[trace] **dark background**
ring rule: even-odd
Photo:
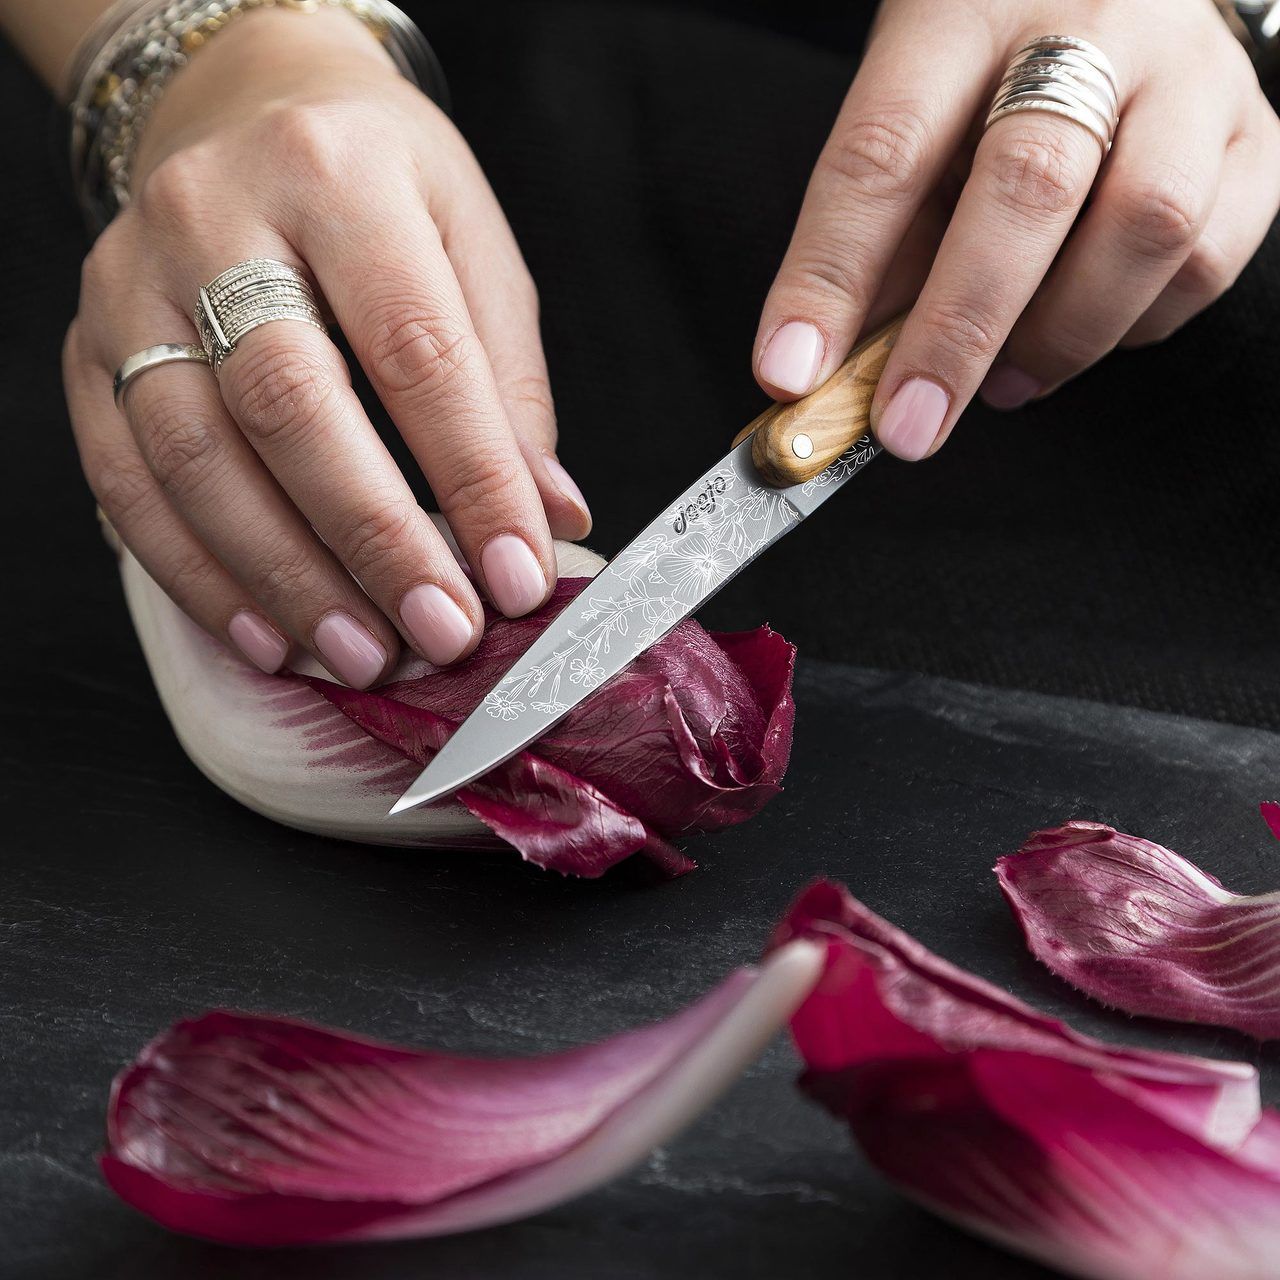
[[[625,870],[595,885],[561,881],[497,855],[440,855],[368,849],[296,835],[255,817],[212,790],[178,752],[148,680],[73,454],[58,377],[58,343],[73,310],[84,239],[53,148],[43,89],[0,48],[8,198],[0,203],[0,418],[13,456],[4,501],[3,762],[6,868],[0,887],[0,1274],[28,1277],[806,1276],[1039,1275],[905,1205],[862,1167],[839,1130],[789,1089],[795,1063],[783,1044],[690,1134],[616,1187],[525,1224],[458,1240],[320,1253],[242,1255],[166,1236],[112,1200],[92,1167],[110,1075],[167,1021],[218,1003],[298,1014],[378,1035],[483,1052],[534,1052],[596,1037],[673,1009],[753,955],[788,898],[810,876],[827,871],[941,952],[1096,1032],[1260,1060],[1237,1036],[1125,1022],[1072,997],[1023,954],[987,868],[1029,830],[1074,816],[1099,818],[1177,847],[1244,892],[1276,886],[1276,852],[1252,808],[1280,779],[1276,502],[1280,473],[1275,427],[1276,234],[1228,297],[1159,349],[1115,356],[1043,405],[1006,418],[975,407],[938,458],[915,468],[886,459],[731,587],[705,614],[711,624],[773,623],[801,646],[797,748],[787,794],[745,829],[690,842],[702,870],[659,888]],[[763,405],[748,364],[759,306],[784,247],[812,163],[855,66],[865,12],[804,5],[594,5],[417,6],[452,81],[455,111],[507,210],[539,286],[565,459],[596,511],[593,545],[608,555],[687,479],[669,460],[678,445],[692,475]],[[993,689],[1075,695],[1092,703]]]

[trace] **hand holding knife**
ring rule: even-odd
[[[869,411],[876,385],[903,320],[900,316],[855,348],[839,369],[818,389],[798,401],[770,406],[738,435],[730,452],[701,476],[629,543],[548,626],[481,702],[389,812],[393,815],[447,796],[525,748],[705,602],[754,559],[809,516],[881,451],[869,431]]]

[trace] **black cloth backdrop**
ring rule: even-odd
[[[728,589],[703,615],[718,626],[769,620],[811,654],[1280,728],[1277,494],[1280,490],[1275,383],[1280,243],[1275,231],[1230,295],[1161,347],[1114,356],[1046,402],[1007,417],[973,407],[939,457],[918,467],[883,460]],[[763,403],[748,361],[759,307],[786,244],[808,175],[854,69],[870,6],[821,5],[409,4],[429,34],[450,76],[455,117],[491,177],[541,289],[546,347],[559,411],[562,456],[587,493],[597,517],[591,544],[608,555],[726,444]],[[94,506],[78,475],[59,383],[58,343],[75,306],[78,264],[86,243],[70,202],[42,91],[7,49],[0,78],[11,184],[0,209],[5,288],[0,300],[0,403],[14,462],[7,494],[12,601],[23,600],[9,661],[22,662],[22,646],[63,647],[74,664],[87,610],[107,610],[113,628],[125,626],[109,557],[81,554]]]

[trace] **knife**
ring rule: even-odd
[[[687,617],[764,551],[802,522],[882,451],[868,430],[870,401],[904,317],[899,317],[855,348],[839,369],[818,390],[795,402],[770,406],[738,435],[733,448],[661,512],[558,615],[490,691],[390,810],[391,816],[447,796],[522,750]]]

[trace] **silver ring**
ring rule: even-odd
[[[291,265],[276,260],[256,258],[240,262],[224,271],[200,289],[194,317],[203,348],[215,373],[245,335],[253,329],[276,320],[295,320],[326,330],[312,288],[303,274]]]
[[[117,369],[113,377],[113,395],[117,408],[121,408],[123,395],[128,385],[140,374],[152,368],[169,363],[191,361],[208,365],[209,359],[203,347],[197,344],[163,343],[148,347],[128,357]]]
[[[1100,144],[1104,155],[1110,150],[1118,122],[1118,96],[1116,71],[1104,53],[1090,42],[1072,36],[1048,35],[1032,39],[1015,52],[1005,71],[986,120],[985,129],[1008,115],[1029,111],[1047,112],[1070,120],[1086,128]]]

